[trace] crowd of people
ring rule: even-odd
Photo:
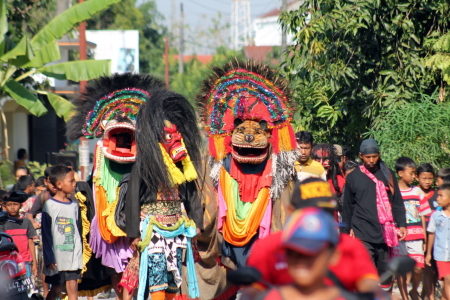
[[[379,292],[379,287],[386,291],[392,290],[393,282],[397,283],[402,299],[435,299],[435,287],[439,280],[443,281],[442,297],[450,300],[450,259],[448,250],[450,237],[450,167],[436,171],[430,163],[417,164],[409,157],[401,157],[396,160],[394,172],[382,161],[378,145],[374,139],[364,140],[360,146],[358,160],[351,160],[349,148],[330,144],[315,144],[311,132],[302,131],[295,134],[300,156],[294,167],[298,178],[288,210],[290,216],[283,230],[258,241],[253,245],[247,264],[259,270],[263,279],[254,288],[261,299],[298,299],[303,294],[309,294],[312,299],[353,299],[346,292]],[[79,224],[79,207],[71,198],[74,192],[76,182],[72,165],[68,162],[64,165],[47,168],[44,176],[35,179],[26,166],[20,166],[15,170],[17,181],[10,192],[1,191],[2,207],[10,216],[24,219],[21,225],[9,221],[4,230],[13,236],[27,267],[27,274],[35,278],[36,288],[41,288],[46,299],[57,299],[63,289],[71,300],[77,297],[77,281],[80,277],[82,243],[77,228]],[[409,256],[416,261],[416,266],[409,276],[404,275],[379,283],[379,277],[387,271],[387,263],[394,256]],[[63,225],[70,241],[55,241],[53,232],[61,229],[58,224]],[[65,257],[56,257],[53,252],[54,246],[67,248]],[[243,299],[247,296],[256,294],[248,289],[243,295]],[[57,265],[67,271],[55,272]],[[422,282],[423,289],[420,295],[419,288]]]

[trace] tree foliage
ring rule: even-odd
[[[119,30],[135,29],[139,30],[139,63],[140,73],[153,73],[156,71],[162,70],[164,46],[164,36],[168,30],[161,24],[163,17],[157,10],[155,1],[145,1],[137,6],[137,0],[122,0],[87,21],[87,28],[92,30],[121,29]]]
[[[350,145],[357,145],[365,132],[371,128],[388,111],[398,109],[417,101],[417,91],[429,96],[442,84],[439,75],[426,68],[425,61],[433,52],[431,45],[441,36],[449,32],[450,18],[450,2],[446,0],[432,0],[428,1],[406,0],[401,1],[389,0],[306,0],[297,11],[282,14],[280,20],[282,25],[294,35],[294,44],[289,47],[289,55],[283,65],[283,70],[292,84],[295,99],[299,102],[299,111],[295,116],[295,122],[298,128],[306,128],[316,133],[319,141],[324,140]],[[448,87],[442,85],[442,92]]]
[[[431,56],[426,61],[427,66],[431,67],[433,71],[439,70],[442,74],[443,80],[450,86],[450,32],[440,37],[433,45],[433,50],[436,52]]]
[[[26,35],[22,37],[17,45],[6,35],[7,15],[5,0],[0,0],[0,60],[1,64],[0,71],[0,97],[9,96],[31,113],[37,116],[45,114],[47,109],[42,101],[36,94],[45,94],[57,115],[67,119],[70,115],[71,103],[58,95],[44,90],[30,90],[30,83],[32,75],[39,74],[59,79],[69,79],[74,81],[89,80],[109,73],[110,61],[98,61],[92,60],[67,62],[47,65],[61,58],[57,41],[79,23],[90,18],[94,14],[106,8],[110,5],[121,0],[91,0],[74,6],[54,18],[31,38]]]
[[[438,102],[438,90],[430,96],[423,94],[417,94],[418,101],[405,104],[394,110],[385,110],[377,123],[366,136],[371,136],[379,142],[383,158],[392,168],[395,164],[395,160],[401,156],[408,156],[415,160],[417,164],[425,162],[430,163],[435,167],[440,168],[450,166],[450,150],[448,144],[450,137],[450,102]]]
[[[244,56],[242,52],[239,52],[222,47],[217,49],[217,51],[210,63],[206,64],[201,63],[195,58],[184,65],[184,73],[180,74],[174,70],[178,70],[178,62],[172,61],[171,66],[171,72],[173,69],[170,85],[170,89],[183,95],[195,106],[195,99],[199,91],[202,81],[209,76],[212,71],[212,66],[220,66],[236,58],[243,60]]]

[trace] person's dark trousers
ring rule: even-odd
[[[387,245],[383,243],[384,244],[372,243],[364,241],[363,242],[368,251],[371,256],[372,261],[375,265],[377,269],[379,277],[387,271],[387,263],[389,259],[389,250]],[[392,276],[389,279],[381,283],[381,287],[384,289],[390,289],[392,282]]]

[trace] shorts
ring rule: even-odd
[[[450,275],[450,262],[442,261],[436,261],[438,271],[438,275],[440,280],[444,280],[444,277]]]
[[[56,274],[52,276],[46,276],[45,279],[45,283],[53,285],[58,285],[62,287],[66,287],[65,286],[66,281],[73,280],[77,280],[81,279],[81,270],[77,270],[75,271],[60,271]]]
[[[400,241],[398,247],[400,256],[408,256],[415,260],[416,262],[416,266],[424,269],[425,265],[423,247],[423,240],[412,240],[408,241]]]

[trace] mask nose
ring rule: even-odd
[[[250,134],[246,134],[245,137],[245,141],[249,143],[250,143],[254,140],[254,136]]]

